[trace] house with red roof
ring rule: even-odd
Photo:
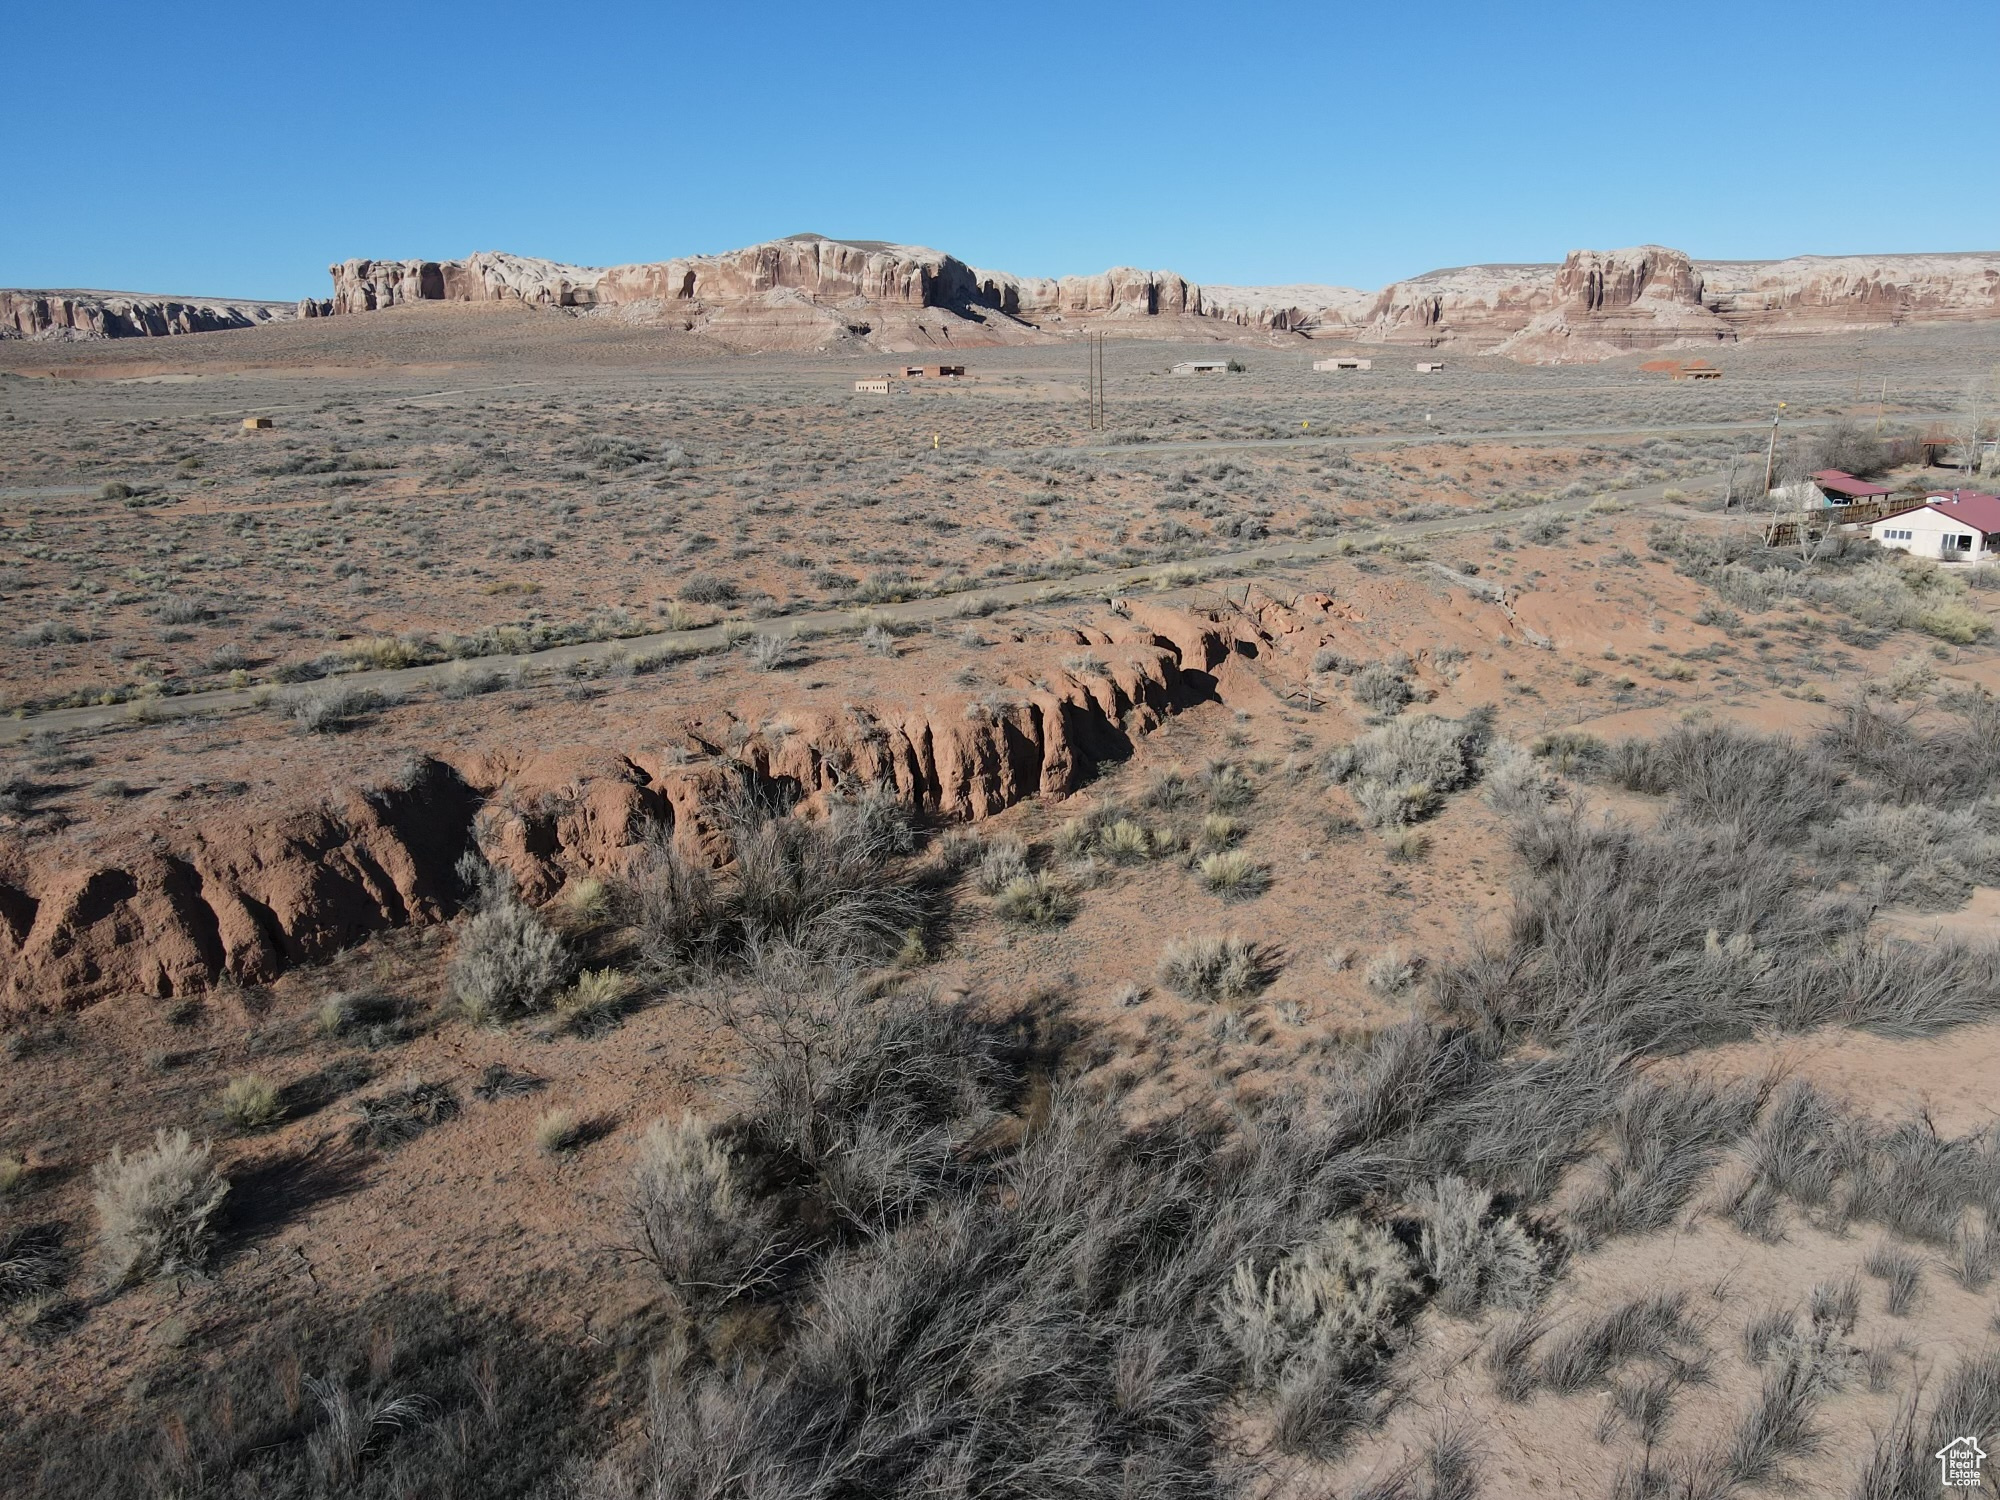
[[[1870,523],[1869,536],[1879,545],[1920,556],[1948,561],[1985,561],[2000,553],[2000,496],[1964,489],[1928,496],[1923,503]]]

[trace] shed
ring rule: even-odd
[[[1811,483],[1822,493],[1824,505],[1839,506],[1887,498],[1892,492],[1889,488],[1862,480],[1844,471],[1830,469],[1815,472],[1809,476]]]
[[[1423,373],[1432,373],[1444,371],[1446,365],[1442,362],[1420,362],[1415,367],[1416,371]]]
[[[263,430],[273,428],[274,424],[273,419],[267,416],[251,416],[243,419],[241,425],[246,430]]]
[[[1231,369],[1232,361],[1224,360],[1190,360],[1173,365],[1170,372],[1174,375],[1186,375],[1226,373]]]
[[[1314,362],[1312,368],[1316,371],[1352,370],[1363,371],[1372,369],[1372,360],[1348,356],[1323,359]]]
[[[1695,359],[1680,365],[1669,373],[1669,378],[1676,381],[1687,380],[1709,380],[1721,378],[1723,371],[1703,360]]]
[[[2000,496],[1956,489],[1949,494],[1931,495],[1922,504],[1879,519],[1868,526],[1871,539],[1881,546],[1943,561],[1969,561],[1992,557],[2000,548]]]
[[[891,381],[887,376],[882,378],[855,380],[854,385],[854,391],[860,392],[886,395],[890,393]]]
[[[954,364],[934,364],[922,366],[918,373],[925,377],[934,378],[947,378],[960,377],[965,374],[965,366]]]

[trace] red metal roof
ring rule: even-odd
[[[1937,494],[1928,498],[1930,508],[1973,527],[1986,535],[2000,534],[2000,496],[1982,492],[1955,489],[1949,498]]]
[[[1810,477],[1819,488],[1854,498],[1872,498],[1890,495],[1891,489],[1861,480],[1843,471],[1830,469],[1813,473]]]

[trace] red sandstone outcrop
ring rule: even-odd
[[[50,340],[166,336],[251,327],[261,323],[288,320],[298,314],[294,304],[236,299],[181,298],[97,291],[0,289],[0,338]]]
[[[1088,646],[1104,666],[1077,672],[1053,664],[984,698],[941,696],[910,705],[752,725],[732,720],[688,723],[677,751],[624,754],[586,747],[420,760],[394,785],[353,792],[338,803],[290,809],[257,826],[223,820],[173,836],[147,829],[92,846],[88,860],[52,866],[21,844],[0,844],[0,1010],[53,1009],[120,995],[173,996],[207,988],[223,975],[255,983],[381,929],[440,921],[456,906],[455,862],[471,847],[511,871],[529,900],[546,900],[575,875],[618,872],[655,833],[666,832],[689,850],[721,854],[714,813],[739,783],[792,798],[807,816],[839,792],[880,785],[923,819],[979,820],[1031,796],[1067,794],[1175,710],[1213,694],[1212,670],[1232,648],[1229,630],[1204,617],[1136,604],[1127,616],[1049,646],[1051,658]]]

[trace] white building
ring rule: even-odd
[[[1871,523],[1868,528],[1871,539],[1879,545],[1923,557],[1951,561],[1986,560],[2000,550],[2000,497],[1971,490],[1929,496],[1923,504]]]
[[[1314,371],[1356,370],[1363,371],[1372,369],[1372,360],[1349,356],[1328,358],[1315,361],[1312,366]]]
[[[1231,372],[1234,360],[1192,360],[1174,364],[1171,369],[1172,375],[1189,375],[1223,373]]]

